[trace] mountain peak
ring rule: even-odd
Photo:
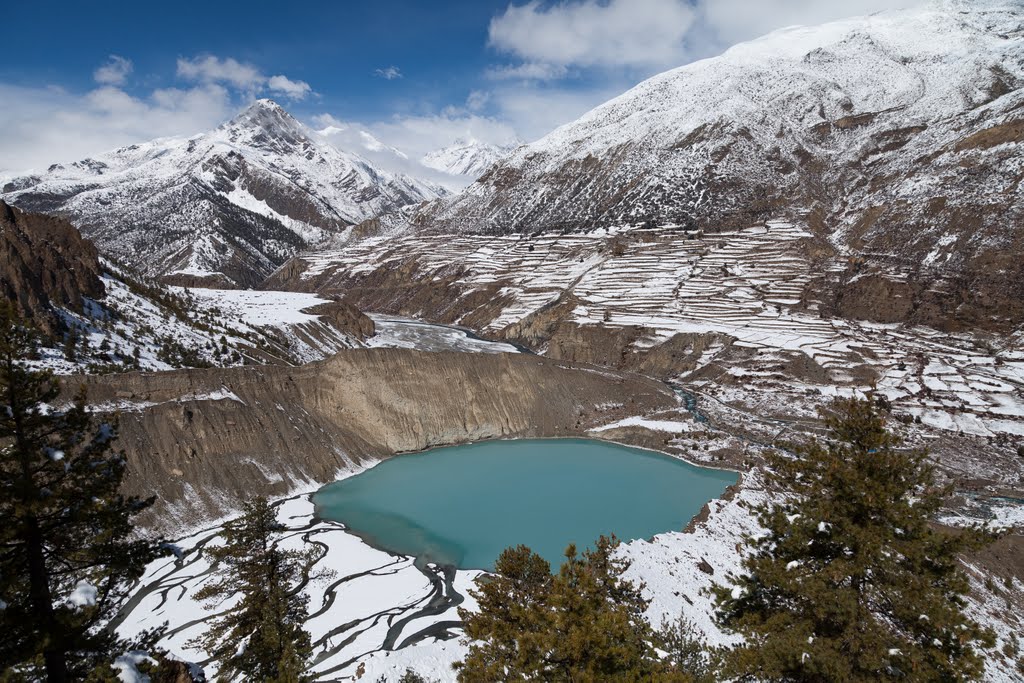
[[[269,117],[272,118],[281,118],[292,121],[295,121],[294,117],[276,101],[268,98],[262,98],[253,101],[248,107],[239,114],[236,118],[247,116],[251,118],[257,119]]]
[[[451,174],[474,179],[480,176],[496,162],[506,156],[518,144],[507,144],[499,145],[479,140],[471,135],[466,135],[458,138],[449,146],[430,152],[422,158],[421,164]]]
[[[277,151],[283,151],[308,141],[309,135],[308,129],[272,99],[258,99],[231,120],[221,126],[221,130],[225,131],[233,142],[246,142],[260,148],[272,147]]]
[[[254,101],[248,108],[249,110],[258,109],[266,109],[276,111],[284,111],[282,107],[275,101],[269,98],[261,98]]]
[[[425,181],[386,172],[361,157],[331,145],[272,100],[257,100],[212,131],[187,138],[166,138],[127,147],[64,166],[56,166],[49,173],[0,181],[0,196],[26,208],[61,212],[83,227],[107,253],[123,259],[133,258],[145,274],[167,278],[167,282],[218,286],[255,286],[294,253],[322,244],[354,223],[439,196],[444,190]],[[75,199],[88,187],[90,201]],[[140,244],[145,245],[143,259],[137,259]],[[146,197],[145,206],[139,206],[139,196]]]

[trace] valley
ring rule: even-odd
[[[138,541],[159,544],[97,632],[131,641],[148,629],[168,625],[147,644],[186,670],[173,683],[212,680],[224,662],[197,640],[246,598],[239,594],[209,598],[209,587],[224,573],[218,554],[254,501],[269,500],[263,557],[279,556],[297,578],[281,595],[309,600],[297,626],[310,634],[306,667],[312,681],[401,681],[407,669],[431,682],[457,679],[454,668],[479,644],[470,638],[502,548],[530,542],[549,569],[526,568],[510,604],[544,603],[568,543],[619,530],[623,541],[594,584],[611,585],[607,568],[622,560],[625,578],[639,585],[638,622],[682,625],[706,663],[749,641],[725,623],[724,607],[761,597],[744,591],[752,560],[799,549],[767,577],[784,585],[821,587],[808,601],[810,611],[879,584],[884,605],[850,609],[870,616],[886,681],[972,648],[960,611],[984,630],[979,653],[986,683],[1013,683],[1024,676],[1024,12],[1014,0],[939,0],[811,26],[790,26],[650,77],[527,144],[493,116],[505,70],[486,77],[494,93],[472,91],[440,117],[403,112],[373,128],[406,137],[407,149],[379,140],[367,127],[312,112],[335,101],[284,77],[259,75],[239,111],[205,132],[142,141],[0,179],[0,291],[10,332],[0,350],[19,348],[20,320],[39,333],[3,373],[5,388],[25,376],[61,386],[28,410],[38,422],[94,418],[100,434],[92,441],[68,426],[67,449],[45,441],[24,448],[59,480],[75,470],[68,456],[75,449],[115,452],[103,476],[117,477],[106,498],[94,496],[82,508],[156,497],[120,529]],[[788,642],[785,673],[764,680],[828,680],[847,650],[825,627],[784,621],[775,633]],[[427,127],[446,117],[467,121],[457,135],[425,154]],[[79,599],[80,577],[61,574],[76,593],[48,600],[76,619],[95,605]],[[2,456],[21,446],[16,399],[9,396]],[[963,575],[941,574],[946,549],[984,528],[987,542],[947,553]],[[140,662],[116,661],[122,683],[155,683]],[[29,580],[5,583],[0,570],[0,621]],[[372,68],[379,87],[396,87],[405,76],[397,66]],[[516,68],[577,78],[583,72],[524,62]],[[558,11],[606,10],[616,3],[559,4]],[[653,660],[670,660],[663,643],[643,641]],[[31,504],[48,505],[55,493],[47,481]],[[207,57],[220,73],[243,65]],[[196,85],[215,95],[230,79]],[[774,548],[751,551],[758,539],[775,538]],[[847,406],[850,423],[826,412]]]
[[[893,405],[893,410],[930,429],[937,453],[952,470],[982,479],[992,477],[1003,486],[1020,487],[1024,468],[1015,448],[1024,433],[1024,336],[961,332],[828,316],[814,297],[813,281],[831,266],[813,263],[807,252],[814,247],[810,234],[790,223],[772,222],[744,230],[707,234],[671,228],[622,227],[585,234],[514,236],[419,236],[371,238],[345,249],[298,257],[269,280],[273,286],[325,294],[344,292],[357,307],[474,326],[484,334],[522,344],[550,357],[619,368],[682,384],[703,394],[716,411],[738,410],[768,419],[814,420],[814,406],[824,397],[873,388]],[[989,450],[992,465],[961,461],[957,440],[995,446]],[[893,306],[893,297],[864,302],[873,307]]]
[[[711,619],[711,599],[703,591],[739,567],[734,545],[758,528],[747,509],[772,497],[753,464],[772,445],[819,429],[812,409],[820,398],[802,392],[774,395],[780,388],[746,376],[734,381],[728,392],[712,382],[675,382],[690,394],[671,392],[665,385],[617,371],[524,355],[509,356],[501,343],[473,342],[478,353],[437,349],[439,337],[456,347],[466,344],[447,327],[406,320],[404,331],[382,331],[403,346],[420,344],[433,350],[353,351],[301,369],[280,369],[290,382],[246,375],[246,370],[151,375],[150,379],[113,376],[89,381],[92,397],[121,396],[122,444],[140,477],[129,480],[129,490],[151,491],[155,481],[173,481],[160,491],[157,527],[184,530],[227,513],[255,491],[288,497],[279,514],[290,530],[280,541],[288,546],[322,548],[319,564],[338,573],[326,586],[311,586],[317,670],[330,681],[355,676],[357,670],[377,676],[405,666],[443,680],[451,663],[461,657],[455,608],[464,605],[475,570],[448,570],[377,550],[339,524],[316,516],[311,496],[325,483],[357,474],[389,454],[488,438],[584,435],[658,450],[692,462],[743,469],[742,483],[725,499],[712,501],[687,528],[628,543],[622,552],[634,563],[629,575],[651,587],[651,620],[659,621],[685,610],[713,644],[732,642]],[[1020,506],[995,496],[1020,493],[1012,452],[999,462],[987,437],[950,431],[951,421],[937,427],[912,423],[897,429],[912,443],[932,447],[945,474],[956,482],[958,495],[943,514],[944,523],[958,525],[990,520],[1002,525],[1019,524]],[[142,599],[124,620],[126,630],[172,621],[167,644],[188,658],[203,659],[187,642],[203,628],[192,594],[204,583],[203,543],[215,537],[215,528],[177,541],[182,556],[155,564],[140,586]],[[1018,622],[998,607],[1002,600],[1019,601],[1019,594],[988,588],[987,576],[1012,576],[1019,564],[1019,537],[1009,537],[994,552],[971,563],[975,594],[971,611],[1008,638]],[[991,659],[992,680],[1012,680],[1012,660]],[[491,374],[514,358],[512,375],[495,383]],[[566,413],[551,399],[567,390],[574,396]],[[523,418],[511,412],[493,422],[487,404],[500,411],[527,408]],[[267,438],[238,440],[251,422]],[[446,396],[443,413],[435,400],[425,414],[423,396]],[[365,365],[367,353],[381,354],[374,370]],[[193,444],[194,453],[176,452],[172,444]],[[316,377],[324,388],[311,390],[305,377]],[[374,315],[374,320],[399,325],[393,317]],[[536,397],[523,397],[523,387],[535,387]],[[538,367],[530,382],[519,373]],[[319,398],[334,385],[334,399]],[[552,385],[551,369],[564,374]],[[384,443],[359,443],[384,436]],[[157,427],[172,420],[176,427]]]

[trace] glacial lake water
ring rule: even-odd
[[[320,518],[341,522],[376,547],[430,562],[454,565],[460,568],[490,569],[503,548],[525,543],[557,568],[569,543],[576,543],[580,549],[591,545],[600,534],[614,534],[625,541],[683,528],[706,502],[721,495],[726,487],[738,481],[735,473],[698,467],[661,454],[594,440],[559,439],[494,441],[438,449],[391,458],[362,473],[326,486],[312,497]]]

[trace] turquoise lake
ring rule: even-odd
[[[613,533],[623,540],[647,538],[662,532],[682,529],[706,502],[721,495],[738,477],[734,473],[698,467],[661,454],[599,441],[575,439],[494,441],[439,449],[391,458],[360,474],[326,486],[312,497],[321,518],[340,522],[378,548],[436,563],[454,565],[460,568],[491,569],[499,553],[507,547],[525,543],[557,568],[569,542],[583,549],[600,535]]]

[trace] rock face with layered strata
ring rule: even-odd
[[[85,378],[91,400],[110,410],[121,409],[119,446],[127,452],[129,464],[128,493],[159,496],[157,506],[145,522],[167,531],[226,514],[252,495],[282,495],[294,489],[332,481],[338,473],[399,453],[482,439],[581,436],[588,428],[627,416],[676,407],[674,393],[656,382],[611,371],[597,370],[524,354],[427,353],[400,349],[346,350],[326,361],[295,368],[272,367],[129,374]]]

